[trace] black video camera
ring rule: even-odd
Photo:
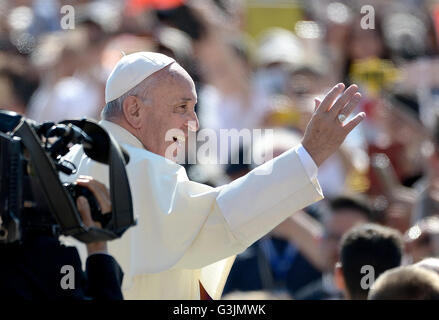
[[[131,226],[136,224],[133,214],[131,194],[125,167],[129,160],[128,154],[122,149],[108,132],[96,123],[89,120],[66,120],[57,124],[50,122],[38,124],[13,112],[0,110],[0,243],[10,243],[23,240],[29,232],[42,232],[57,236],[61,235],[72,236],[83,242],[105,241],[118,238]],[[102,214],[97,201],[88,189],[75,184],[62,184],[59,178],[59,172],[69,175],[76,172],[75,165],[62,159],[74,144],[81,144],[86,155],[96,161],[109,165],[110,179],[110,194],[112,205],[112,213]],[[92,218],[102,223],[102,229],[84,226],[76,207],[76,198],[82,195],[89,201]]]

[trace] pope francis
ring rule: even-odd
[[[323,198],[316,176],[318,166],[338,148],[349,132],[359,124],[366,114],[360,113],[348,122],[344,121],[361,99],[357,86],[353,85],[346,89],[343,84],[335,85],[322,101],[315,99],[316,108],[307,128],[301,144],[253,170],[249,174],[226,185],[216,188],[190,181],[183,167],[165,157],[167,148],[187,138],[187,132],[198,130],[198,120],[194,109],[197,99],[194,83],[189,75],[175,60],[162,54],[149,52],[138,52],[123,57],[117,64],[107,80],[105,93],[106,105],[102,113],[101,125],[108,130],[131,156],[127,169],[133,200],[134,212],[138,219],[138,225],[127,231],[122,238],[109,243],[109,252],[117,259],[125,273],[124,294],[126,299],[198,299],[208,297],[219,299],[234,257],[271,230],[294,212]],[[88,175],[109,186],[109,179],[106,166],[88,159],[79,148],[72,151],[67,157],[78,166],[77,175]],[[172,129],[180,129],[184,136],[176,136],[170,141],[164,137]]]

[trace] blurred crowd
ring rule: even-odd
[[[197,111],[201,127],[214,130],[267,128],[274,129],[273,157],[298,144],[314,109],[314,98],[322,97],[335,83],[358,84],[363,98],[354,114],[364,110],[368,116],[348,137],[341,149],[320,167],[318,175],[325,199],[297,213],[237,257],[224,290],[224,298],[365,299],[373,283],[369,297],[403,297],[404,289],[394,287],[417,283],[422,290],[415,298],[429,298],[439,287],[438,262],[434,258],[439,256],[439,1],[415,0],[396,1],[330,0],[287,1],[273,0],[125,0],[1,0],[0,5],[0,108],[15,111],[37,121],[87,117],[99,120],[104,101],[105,82],[112,68],[123,55],[138,51],[153,51],[172,56],[189,72],[196,84],[198,95]],[[252,169],[252,164],[241,163],[221,165],[187,165],[188,176],[193,180],[216,186],[240,177]],[[74,20],[64,30],[60,22],[69,12],[61,9],[68,4],[74,8]],[[243,155],[250,147],[265,148],[243,144],[237,150],[219,149],[220,153],[229,152]],[[363,266],[372,266],[372,273]]]

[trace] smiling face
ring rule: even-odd
[[[129,125],[128,130],[140,140],[146,149],[152,152],[165,157],[167,148],[172,144],[183,144],[188,135],[188,130],[197,131],[199,126],[197,116],[194,110],[197,98],[194,82],[189,75],[181,66],[176,63],[172,64],[154,74],[145,80],[146,93],[145,98],[131,96],[124,100],[123,106],[125,118]]]

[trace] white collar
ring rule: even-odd
[[[101,125],[115,136],[116,140],[120,143],[125,143],[133,146],[137,148],[140,148],[145,149],[143,145],[137,137],[136,137],[127,130],[119,125],[113,122],[105,120],[100,120],[99,123]]]

